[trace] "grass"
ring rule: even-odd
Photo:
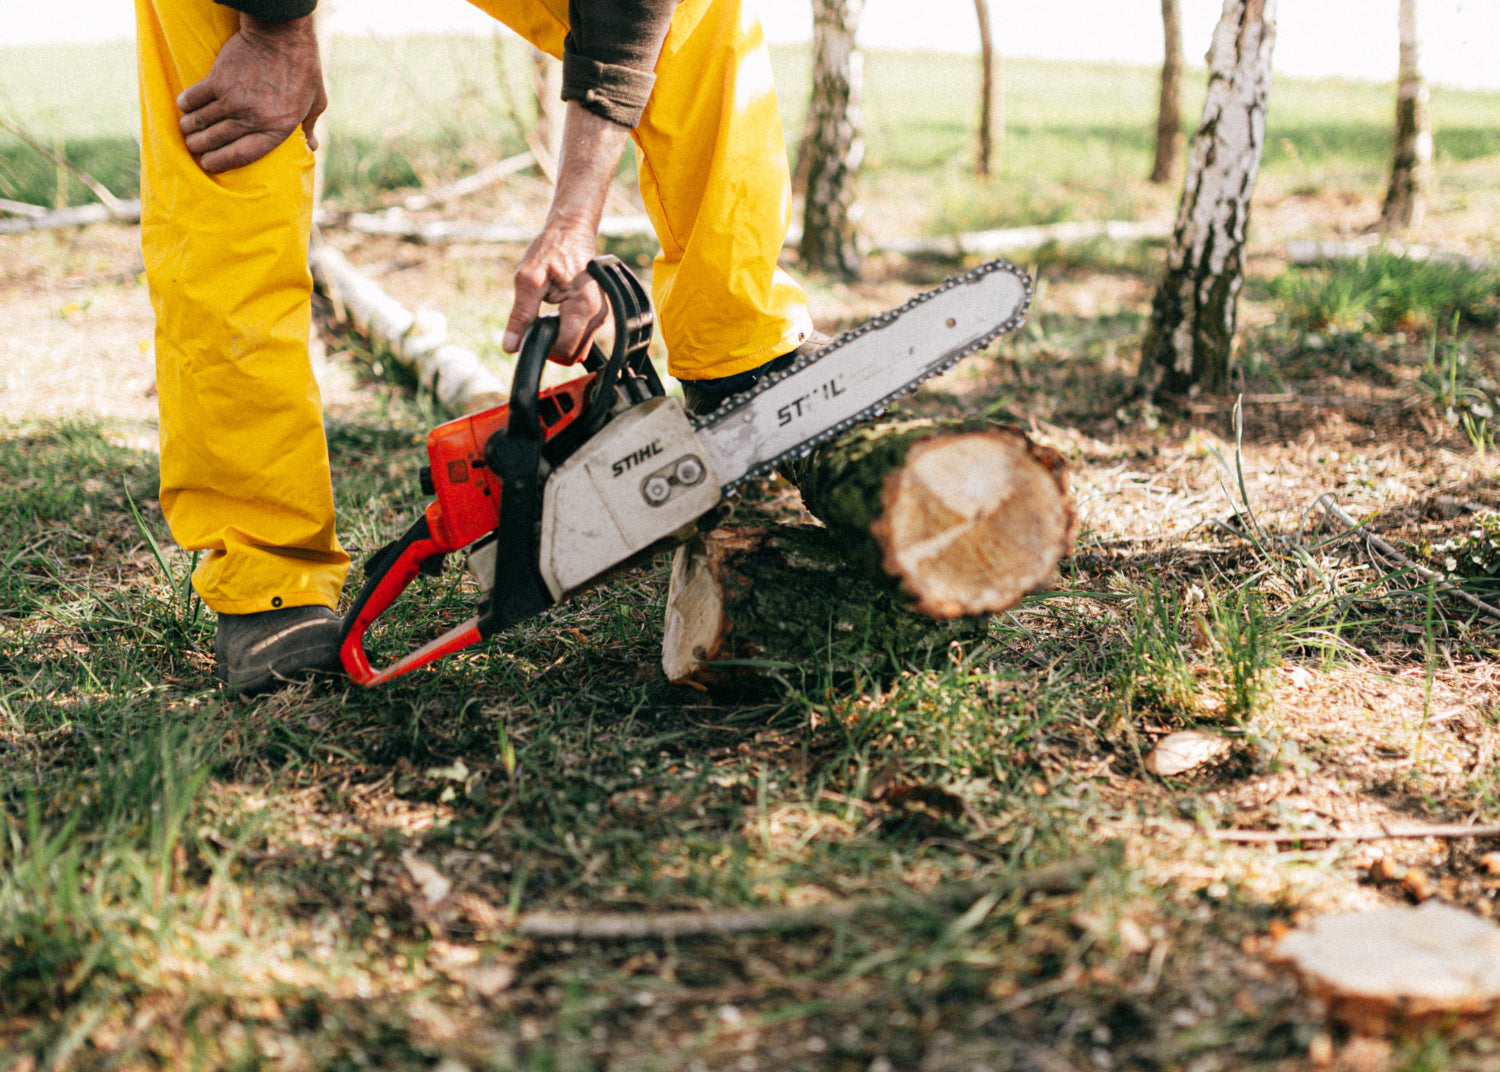
[[[1375,252],[1365,257],[1335,263],[1331,267],[1293,270],[1275,279],[1272,292],[1284,301],[1293,324],[1315,332],[1329,331],[1355,333],[1430,332],[1458,327],[1493,326],[1500,317],[1500,273],[1451,262],[1414,259],[1385,252]]]
[[[1150,170],[1157,74],[1148,68],[1010,58],[1004,61],[1006,132],[999,175],[985,183],[966,177],[975,120],[973,109],[949,104],[977,100],[977,61],[936,54],[873,52],[866,61],[865,137],[872,174],[917,176],[947,188],[925,226],[934,231],[1093,216],[1102,207],[1124,216],[1141,207],[1119,191]],[[326,120],[329,196],[357,204],[377,201],[383,192],[461,173],[523,148],[522,125],[532,122],[527,52],[515,39],[418,36],[404,39],[334,38],[325,64],[334,99]],[[0,49],[0,107],[34,132],[40,132],[121,197],[138,194],[138,159],[132,46],[118,43]],[[1389,162],[1391,87],[1331,81],[1278,79],[1270,116],[1264,170],[1292,185],[1380,184]],[[1437,88],[1431,94],[1438,168],[1500,153],[1500,95]],[[59,180],[54,167],[8,134],[0,134],[0,196],[42,204],[85,202],[90,196],[74,179]],[[772,50],[788,138],[794,141],[801,124],[810,60],[805,46]],[[1188,72],[1183,114],[1190,130],[1202,101],[1202,72]],[[46,74],[65,67],[77,75],[60,84]]]
[[[1137,769],[1154,736],[1174,726],[1228,727],[1236,749],[1205,785],[1233,786],[1236,772],[1305,769],[1277,683],[1285,663],[1315,632],[1340,636],[1322,664],[1336,668],[1398,636],[1385,621],[1349,622],[1349,602],[1403,598],[1362,580],[1321,586],[1286,563],[1327,550],[1256,519],[1254,541],[1230,535],[1197,568],[1166,558],[1106,567],[1085,541],[1060,588],[998,619],[936,667],[853,677],[818,670],[745,700],[670,689],[655,672],[664,566],[649,566],[441,666],[371,692],[326,685],[245,704],[218,694],[205,656],[211,625],[183,592],[187,557],[170,546],[151,497],[152,457],[110,445],[109,429],[77,424],[11,425],[0,442],[4,503],[20,530],[51,533],[14,560],[0,653],[0,1038],[51,1067],[258,1064],[429,1066],[441,1058],[485,1068],[721,1067],[746,1052],[799,1067],[907,1066],[955,1046],[993,1060],[1047,1046],[1081,1061],[1101,1047],[1121,1061],[1178,1063],[1211,1054],[1246,1067],[1273,1067],[1303,1051],[1320,1028],[1285,979],[1258,984],[1249,1016],[1237,947],[1283,911],[1223,864],[1215,891],[1153,887],[1111,847],[1144,817],[1161,823],[1194,794],[1154,789]],[[416,512],[417,444],[431,411],[388,388],[376,413],[329,426],[343,532],[362,554]],[[563,942],[518,937],[512,913],[793,906],[855,896],[877,899],[865,917],[788,941],[779,935]],[[398,604],[386,645],[410,643],[467,614],[473,597],[448,574]],[[1003,876],[1067,857],[1101,861],[1077,890],[1022,897],[1003,893]],[[1428,597],[1411,665],[1431,665],[1462,628]],[[1142,985],[1210,1010],[1191,1026],[1163,1020],[1140,995]],[[1153,961],[1154,933],[1171,934],[1170,956]]]

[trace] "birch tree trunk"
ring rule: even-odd
[[[1143,344],[1140,377],[1148,392],[1182,395],[1195,388],[1219,392],[1229,385],[1239,292],[1243,283],[1244,250],[1251,198],[1261,159],[1272,76],[1276,0],[1225,0],[1208,57],[1209,77],[1203,116],[1193,140],[1165,276],[1154,298],[1151,320]]]
[[[565,111],[561,97],[562,83],[562,63],[538,49],[533,49],[531,55],[531,71],[536,117],[535,136],[550,157],[549,166],[543,169],[549,173],[559,158],[562,146]]]
[[[1392,171],[1381,219],[1382,229],[1417,228],[1421,225],[1431,184],[1433,144],[1429,107],[1429,89],[1420,71],[1416,18],[1416,0],[1401,0],[1399,10],[1400,55]]]
[[[813,77],[800,169],[805,171],[804,228],[798,255],[803,266],[851,278],[857,277],[862,266],[855,225],[855,188],[863,155],[860,108],[863,60],[854,40],[865,0],[814,0]]]
[[[980,177],[990,175],[999,158],[997,143],[1003,142],[1004,131],[1002,90],[999,81],[989,11],[989,0],[975,0],[976,15],[980,42],[981,76],[981,89],[975,170]]]
[[[1158,117],[1154,161],[1150,179],[1152,183],[1164,185],[1175,177],[1182,152],[1184,139],[1181,128],[1181,89],[1184,66],[1184,58],[1179,0],[1161,0],[1164,35],[1164,59],[1161,72]]]

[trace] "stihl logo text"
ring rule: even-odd
[[[661,442],[657,440],[613,462],[611,467],[613,476],[618,477],[624,474],[639,464],[662,453],[663,449]]]
[[[826,382],[817,388],[781,407],[777,411],[778,426],[785,426],[810,411],[815,401],[819,399],[832,399],[845,392],[845,388],[840,387],[837,378]]]

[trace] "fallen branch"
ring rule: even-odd
[[[342,219],[328,219],[326,226],[339,226],[358,233],[406,238],[432,244],[456,242],[527,245],[537,237],[538,232],[534,225],[524,225],[441,220],[424,222],[408,219],[402,210],[396,209],[378,213],[352,213]],[[649,219],[643,216],[607,217],[600,223],[599,236],[611,238],[654,234]]]
[[[438,206],[443,206],[491,186],[508,176],[524,170],[537,164],[534,155],[528,151],[492,163],[471,174],[441,186],[405,197],[403,207],[409,211],[419,211]]]
[[[932,237],[871,239],[871,248],[912,256],[937,256],[953,258],[968,256],[992,257],[1016,250],[1031,249],[1053,243],[1105,240],[1126,242],[1164,238],[1171,234],[1172,220],[1150,221],[1078,221]]]
[[[1500,837],[1500,824],[1476,825],[1454,824],[1382,826],[1376,830],[1354,831],[1326,830],[1288,831],[1266,831],[1235,829],[1211,830],[1208,835],[1214,840],[1250,844],[1261,844],[1312,841],[1363,842],[1393,839],[1443,839]]]
[[[440,404],[453,413],[472,412],[498,404],[505,398],[505,387],[472,351],[447,341],[447,319],[431,309],[412,313],[355,268],[339,252],[323,243],[315,243],[308,256],[314,279],[347,314],[354,326],[372,341],[386,347],[399,362],[413,370],[422,386],[431,389]]]
[[[827,927],[860,916],[898,908],[910,902],[910,897],[899,895],[861,898],[798,909],[780,908],[696,912],[636,913],[618,912],[575,914],[542,911],[520,915],[514,933],[532,939],[625,941],[809,930]],[[1035,893],[1057,894],[1077,892],[1091,876],[1120,855],[1119,847],[1111,845],[1097,856],[1074,858],[1015,875],[996,876],[986,880],[942,887],[919,900],[930,906],[969,905],[982,898]]]
[[[1475,609],[1500,621],[1500,609],[1476,597],[1444,579],[1442,575],[1417,563],[1387,542],[1371,533],[1338,506],[1329,494],[1323,494],[1316,502],[1327,514],[1346,526],[1348,530],[1362,535],[1368,549],[1390,559],[1403,568],[1410,569],[1425,580],[1435,582],[1435,590],[1455,597]]]
[[[52,211],[45,207],[29,203],[0,198],[0,212],[8,215],[35,218],[47,216]]]
[[[1487,271],[1496,268],[1496,262],[1486,258],[1426,246],[1402,243],[1398,240],[1373,235],[1353,240],[1301,240],[1289,242],[1287,246],[1288,259],[1294,264],[1307,265],[1362,259],[1374,252],[1384,252],[1413,261],[1459,264],[1476,271]]]
[[[26,214],[0,220],[0,235],[82,226],[102,222],[115,222],[131,224],[139,222],[141,209],[139,200],[117,202],[119,208],[113,211],[101,204],[68,207],[52,211],[45,210],[39,215]]]
[[[87,172],[35,138],[16,122],[4,115],[0,115],[0,125],[34,150],[47,158],[60,168],[70,173],[89,189],[109,213],[110,218],[120,219],[127,214],[127,204],[114,196],[106,187]],[[135,218],[139,219],[139,210],[137,206]]]
[[[871,249],[911,256],[958,258],[969,256],[989,257],[1054,243],[1096,240],[1137,241],[1163,237],[1171,231],[1168,222],[1095,221],[1075,222],[932,237],[891,237],[870,239]],[[413,221],[399,209],[377,213],[355,213],[322,221],[327,226],[340,226],[360,233],[401,237],[432,243],[455,242],[528,244],[537,234],[531,226],[460,221]],[[630,237],[655,234],[648,216],[622,214],[604,218],[599,232],[604,237]],[[800,239],[800,228],[793,226],[786,238],[787,247],[794,247]]]

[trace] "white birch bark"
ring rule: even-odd
[[[1399,10],[1400,55],[1393,156],[1391,177],[1382,213],[1382,225],[1387,228],[1419,228],[1424,218],[1426,202],[1432,181],[1433,140],[1429,106],[1430,91],[1420,69],[1415,0],[1401,0]]]
[[[1208,56],[1209,78],[1203,116],[1193,140],[1165,278],[1158,291],[1143,350],[1141,374],[1150,390],[1182,395],[1197,387],[1214,392],[1227,387],[1251,198],[1260,165],[1272,79],[1271,60],[1274,43],[1276,0],[1225,0]]]

